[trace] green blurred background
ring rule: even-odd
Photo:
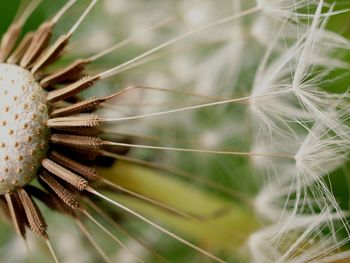
[[[171,176],[165,176],[160,173],[122,163],[102,171],[107,177],[112,175],[111,180],[155,198],[180,209],[204,215],[211,215],[224,208],[230,211],[215,219],[200,223],[189,222],[133,199],[125,196],[115,196],[119,201],[147,215],[187,238],[212,251],[217,252],[227,260],[235,262],[234,254],[242,254],[237,250],[244,242],[247,235],[261,223],[254,219],[252,212],[245,208],[244,201],[237,197],[232,203],[232,196],[214,190],[210,190],[202,183],[194,184],[189,180],[180,180]],[[200,176],[213,180],[221,186],[238,190],[248,196],[254,196],[259,186],[259,182],[253,181],[253,174],[247,159],[218,156],[200,156],[188,154],[175,157],[175,162],[177,166],[195,174],[206,172]],[[53,242],[56,247],[65,251],[57,252],[62,256],[66,253],[67,258],[75,253],[86,255],[77,257],[72,262],[99,262],[99,258],[92,250],[87,241],[82,238],[72,222],[59,215],[51,213],[44,208],[51,226],[50,233],[54,238]],[[203,258],[197,255],[190,249],[180,245],[170,238],[163,236],[151,229],[127,216],[121,216],[111,209],[110,213],[117,217],[125,227],[153,246],[172,262],[208,262]],[[332,187],[342,207],[347,209],[349,204],[348,183],[348,166],[331,174]],[[1,262],[21,262],[22,258],[9,258],[10,253],[15,253],[19,241],[14,240],[13,229],[5,222],[0,227],[0,255],[6,255],[7,259]],[[25,31],[33,30],[43,21],[53,14],[64,1],[51,1],[44,1],[31,17],[25,27]],[[19,0],[2,1],[0,11],[0,34],[4,33],[13,18],[19,4]],[[331,18],[328,25],[330,29],[350,39],[350,21],[349,12]],[[332,92],[344,92],[349,88],[350,78],[347,70],[340,70],[332,73],[333,78],[341,76],[331,88]],[[200,129],[215,125],[218,113],[202,110],[196,117],[200,125]],[[99,62],[98,67],[117,63],[135,52],[137,48],[131,47],[123,53],[118,53]],[[115,246],[101,231],[92,228],[95,237],[110,254],[114,254]],[[38,241],[39,254],[32,249],[33,262],[47,262],[47,252],[44,245]],[[87,19],[81,30],[86,30],[105,15],[99,6],[94,11],[91,20]],[[223,144],[243,147],[249,142],[249,135],[245,138],[227,138]],[[56,34],[62,32],[74,18],[69,16],[58,28]],[[337,1],[336,9],[350,8],[350,1]],[[241,110],[232,106],[225,112],[227,115],[239,113]],[[100,85],[108,90],[123,85],[107,83]],[[116,233],[126,242],[131,240],[118,230]],[[345,56],[350,63],[350,52],[344,52],[341,56]],[[89,1],[78,1],[77,5],[82,7]],[[142,157],[153,159],[146,151]],[[231,231],[225,230],[237,228],[233,236]],[[141,254],[145,253],[142,248],[136,248]],[[123,82],[123,77],[112,80]],[[162,188],[164,191],[156,191],[155,187]],[[150,262],[160,260],[155,256]],[[240,180],[247,175],[250,179]],[[111,23],[112,17],[105,23]],[[106,26],[115,27],[114,23]],[[67,247],[66,243],[70,243],[71,247]],[[122,20],[121,16],[114,19]],[[207,53],[211,50],[202,49]],[[68,234],[59,236],[63,232]],[[120,24],[121,31],[124,25]]]

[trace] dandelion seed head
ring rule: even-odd
[[[82,232],[106,261],[110,262],[107,255],[84,226],[83,216],[94,219],[89,213],[95,204],[91,197],[95,196],[136,217],[195,250],[219,262],[223,261],[192,244],[125,205],[99,192],[105,190],[113,194],[112,188],[121,192],[182,216],[187,214],[134,192],[112,181],[94,166],[103,163],[104,158],[121,160],[156,168],[182,176],[181,167],[192,166],[191,171],[195,172],[197,164],[183,154],[185,161],[179,165],[180,169],[167,168],[168,156],[153,155],[152,150],[216,154],[249,157],[249,162],[236,160],[228,167],[216,169],[215,180],[229,168],[242,175],[237,180],[237,195],[249,204],[247,222],[251,220],[255,228],[246,232],[252,262],[306,262],[316,260],[342,247],[350,238],[338,238],[337,223],[349,234],[344,211],[326,181],[328,175],[347,161],[349,134],[347,125],[348,105],[343,100],[348,94],[332,94],[322,89],[327,72],[349,65],[332,56],[335,48],[348,48],[348,40],[327,31],[325,25],[333,10],[319,1],[256,0],[248,11],[242,1],[234,1],[234,15],[223,19],[215,19],[221,6],[216,3],[184,2],[180,16],[175,9],[165,21],[162,12],[173,6],[168,2],[146,5],[139,2],[105,0],[103,8],[107,13],[123,17],[121,32],[125,30],[138,33],[105,50],[89,57],[81,56],[66,66],[55,61],[60,57],[68,58],[63,50],[71,45],[68,40],[98,0],[93,0],[68,33],[61,36],[55,41],[52,34],[55,19],[46,21],[35,32],[26,34],[23,39],[10,27],[3,37],[0,46],[0,61],[13,64],[0,64],[0,93],[6,105],[0,109],[0,169],[0,204],[21,237],[26,238],[26,227],[48,241],[47,225],[36,204],[37,199],[50,208],[76,220]],[[103,81],[122,72],[163,57],[160,51],[187,38],[188,45],[171,51],[174,55],[168,65],[160,62],[161,70],[139,71],[135,79],[143,84],[129,87],[111,94],[103,89],[112,87]],[[185,33],[158,45],[123,63],[101,72],[98,67],[91,71],[95,61],[131,43],[132,49],[156,44],[156,35],[166,36],[183,29]],[[80,38],[73,51],[81,44],[92,52],[112,44],[113,35],[95,25],[89,29],[90,42]],[[146,251],[134,241],[124,244],[115,237],[115,241],[123,247],[116,255],[116,261],[135,262],[129,247],[144,258]],[[241,189],[248,180],[250,168],[256,169],[251,174],[257,177],[250,184],[260,188],[247,198]],[[58,245],[73,252],[81,248],[65,247],[67,237],[61,236]],[[252,126],[241,120],[245,108],[252,117]],[[226,216],[226,210],[221,210],[207,218],[215,220]],[[232,19],[236,20],[234,25],[208,30]],[[152,8],[152,15],[133,16],[130,12],[140,10],[145,14]],[[75,1],[71,0],[59,12],[59,18]],[[194,111],[212,108],[213,118],[207,118],[209,111]],[[82,92],[88,88],[92,97],[88,99]],[[169,24],[177,24],[172,28],[155,30]],[[162,23],[153,24],[158,16],[162,16]],[[231,140],[236,150],[227,151]],[[268,48],[262,58],[259,48]],[[112,84],[119,89],[123,84],[118,81]],[[247,33],[251,33],[257,42],[253,43]],[[254,78],[248,71],[257,68]],[[200,166],[211,168],[213,161]],[[145,30],[145,24],[155,25]],[[213,108],[225,104],[225,109]],[[226,13],[233,8],[224,8]],[[143,154],[140,149],[148,149]]]
[[[0,93],[4,102],[2,105],[0,121],[0,166],[2,170],[0,178],[0,195],[27,184],[34,178],[39,167],[41,159],[45,156],[47,150],[48,144],[47,136],[48,130],[45,125],[48,118],[48,109],[46,103],[46,93],[36,81],[30,72],[18,66],[6,64],[0,64]]]

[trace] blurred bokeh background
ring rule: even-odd
[[[172,172],[142,167],[125,162],[117,162],[101,169],[101,173],[112,181],[200,218],[199,222],[185,219],[139,200],[117,193],[112,197],[147,216],[156,222],[230,262],[247,262],[247,257],[244,245],[250,233],[264,224],[256,219],[249,203],[265,179],[252,167],[250,159],[244,157],[191,153],[163,152],[148,150],[131,150],[130,155],[163,166],[173,166]],[[257,67],[266,49],[258,29],[262,22],[258,16],[252,15],[200,32],[154,54],[142,63],[98,84],[84,93],[86,97],[103,95],[133,85],[144,85],[194,93],[213,98],[224,98],[241,97],[249,94]],[[72,39],[65,55],[55,66],[64,65],[78,57],[89,57],[131,37],[125,46],[95,61],[89,68],[90,72],[99,72],[124,62],[161,43],[198,27],[212,22],[254,5],[254,1],[208,0],[199,1],[173,0],[101,0],[81,25]],[[160,145],[192,148],[249,150],[254,139],[249,113],[244,104],[229,104],[220,106],[142,120],[104,128],[117,129],[121,134],[142,135],[150,142],[157,141]],[[105,219],[96,216],[137,255],[144,258],[146,262],[163,262],[165,257],[169,262],[211,262],[207,258],[128,215],[95,200],[96,204],[107,210],[118,226],[109,224]],[[43,207],[49,226],[50,237],[61,262],[101,262],[100,258],[72,221]],[[155,91],[146,91],[125,96],[121,103],[106,109],[104,115],[117,116],[127,113],[143,114],[202,103],[208,99],[190,95]],[[51,260],[44,243],[31,235],[28,242],[30,247],[28,256],[24,242],[18,239],[9,223],[1,218],[0,231],[0,262],[31,262],[47,262]],[[114,262],[136,262],[135,258],[126,250],[120,247],[94,225],[86,221],[93,236]],[[25,32],[33,30],[45,20],[54,14],[65,1],[44,0],[25,24]],[[331,175],[334,190],[342,207],[347,208],[349,199],[347,176],[347,166]],[[54,36],[58,36],[69,28],[83,11],[89,1],[79,0],[55,27]],[[2,1],[0,11],[0,34],[4,33],[16,14],[21,0]],[[330,18],[328,29],[341,34],[346,38],[350,38],[350,23],[349,12]],[[327,88],[334,92],[343,92],[349,88],[350,77],[346,70],[332,72],[334,79],[333,85]],[[336,9],[350,8],[350,1],[337,1]],[[350,62],[350,52],[340,51],[337,55]],[[157,28],[146,29],[158,24]]]

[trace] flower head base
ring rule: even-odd
[[[0,92],[3,99],[1,116],[0,139],[0,165],[1,169],[0,190],[2,206],[13,222],[20,236],[25,237],[27,227],[40,236],[47,240],[47,226],[45,220],[32,197],[35,197],[53,209],[73,216],[80,206],[74,187],[77,191],[89,190],[89,181],[96,181],[98,177],[93,168],[82,163],[87,160],[91,161],[99,154],[102,147],[102,140],[92,135],[90,128],[97,128],[98,124],[92,115],[77,122],[72,115],[85,113],[96,109],[104,99],[93,99],[77,103],[68,101],[81,91],[91,86],[98,77],[83,77],[86,61],[81,60],[73,63],[67,67],[53,72],[48,72],[45,68],[55,62],[68,43],[70,37],[81,22],[97,1],[93,1],[67,34],[62,35],[50,46],[50,41],[53,28],[63,14],[75,1],[67,2],[59,12],[50,20],[44,23],[33,33],[27,33],[16,47],[23,20],[13,24],[2,38],[0,49],[0,84]],[[37,177],[44,190],[29,184]],[[60,117],[61,122],[55,123],[55,117]],[[79,161],[74,157],[79,152]],[[57,86],[64,87],[55,90]],[[34,7],[29,5],[30,10]]]
[[[46,154],[48,143],[47,139],[48,131],[46,124],[48,117],[48,108],[46,104],[46,93],[35,80],[29,71],[15,65],[5,64],[0,64],[0,93],[4,102],[2,109],[0,120],[1,125],[0,132],[0,166],[2,170],[0,176],[0,195],[12,191],[29,183],[35,177],[40,164],[41,160]]]
[[[68,32],[63,34],[51,43],[53,29],[61,17],[77,0],[69,0],[54,17],[43,23],[36,31],[25,34],[24,39],[19,39],[21,29],[28,15],[40,1],[34,1],[19,20],[14,22],[3,36],[0,45],[0,94],[4,98],[2,107],[0,133],[0,206],[12,222],[19,236],[25,239],[27,228],[45,240],[56,262],[58,261],[49,242],[46,221],[36,203],[36,199],[41,201],[51,209],[71,217],[75,220],[82,231],[96,247],[96,243],[90,236],[80,219],[82,215],[88,217],[102,230],[110,235],[119,244],[123,244],[89,214],[87,204],[92,196],[99,197],[120,209],[138,218],[171,237],[220,263],[224,261],[189,242],[118,202],[100,193],[97,188],[104,185],[183,216],[189,215],[115,184],[100,176],[93,167],[96,157],[118,158],[127,152],[132,144],[124,143],[131,140],[126,133],[124,140],[114,136],[107,137],[100,126],[104,123],[112,123],[121,119],[115,118],[106,118],[92,113],[108,101],[132,90],[146,88],[140,86],[128,88],[106,97],[83,99],[79,96],[82,91],[93,86],[97,81],[113,76],[131,64],[172,43],[171,41],[145,53],[125,63],[92,76],[87,74],[86,65],[114,50],[113,48],[86,59],[79,59],[64,67],[49,69],[63,53],[71,37],[98,0],[92,0],[85,10]],[[110,262],[100,248],[96,249],[106,261]],[[38,185],[31,184],[36,176],[38,180]]]

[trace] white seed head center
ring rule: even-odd
[[[26,185],[35,177],[40,165],[41,161],[45,156],[47,152],[48,144],[47,136],[49,131],[45,124],[48,119],[48,110],[46,102],[46,92],[35,80],[32,74],[27,70],[15,65],[5,64],[0,63],[0,195]]]

